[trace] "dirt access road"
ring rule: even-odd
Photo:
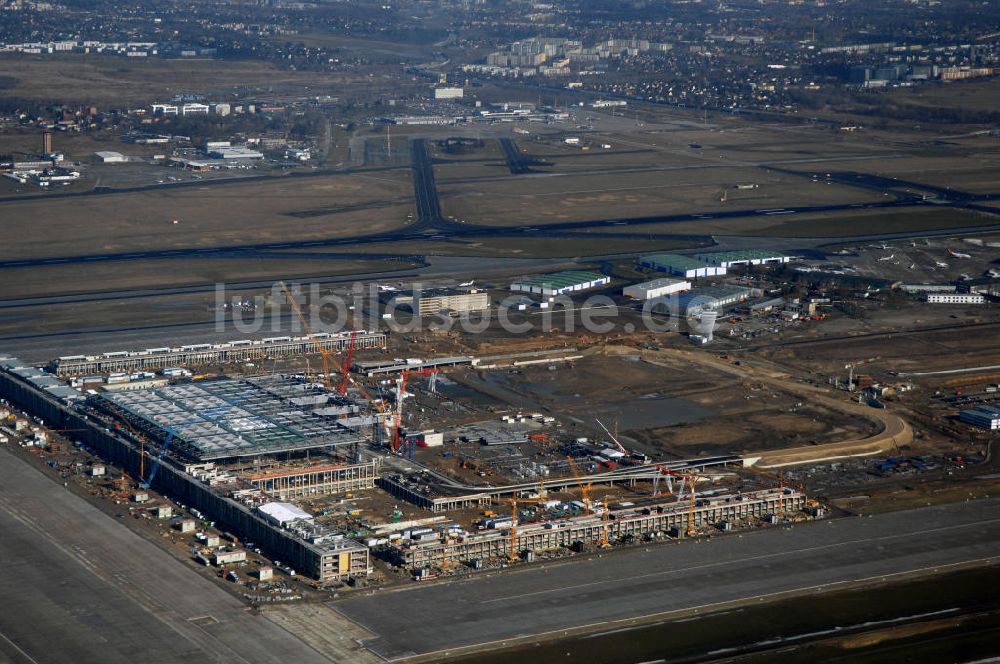
[[[730,375],[739,380],[751,380],[763,383],[773,389],[792,394],[802,399],[821,404],[844,413],[845,417],[867,419],[877,422],[881,428],[878,433],[864,438],[776,450],[747,458],[761,468],[777,468],[853,457],[877,455],[913,441],[913,432],[908,423],[899,416],[886,409],[877,409],[847,401],[827,388],[809,384],[776,367],[748,363],[744,360],[738,365],[704,352],[695,352],[677,349],[665,349],[657,351],[648,351],[626,346],[612,346],[593,350],[611,355],[620,354],[641,355],[645,361],[658,366],[658,360],[682,360],[691,364],[709,367]]]

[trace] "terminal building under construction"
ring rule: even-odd
[[[419,532],[410,538],[393,541],[386,545],[385,554],[394,563],[417,569],[451,563],[467,564],[484,559],[503,557],[521,558],[534,553],[564,548],[580,548],[603,543],[649,540],[672,533],[680,537],[690,527],[714,526],[725,529],[727,524],[741,520],[798,511],[806,508],[805,494],[790,488],[776,488],[752,492],[713,496],[700,499],[693,505],[685,500],[613,507],[599,513],[515,525],[512,518],[505,528],[497,528],[471,533],[451,528],[430,532]]]
[[[96,406],[128,424],[188,461],[223,460],[328,448],[359,443],[364,438],[360,429],[371,422],[371,418],[358,416],[361,406],[324,390],[314,384],[285,376],[272,375],[237,380],[229,378],[117,393],[101,393],[94,401]]]
[[[197,344],[178,347],[151,348],[140,351],[120,351],[91,356],[79,355],[58,357],[47,368],[58,376],[66,376],[161,369],[166,367],[232,363],[274,357],[298,355],[316,351],[318,346],[325,350],[346,350],[353,343],[354,349],[384,348],[386,341],[385,333],[362,331],[334,333],[316,333],[310,336],[292,337],[288,336],[267,338],[256,340],[242,340],[213,344]]]

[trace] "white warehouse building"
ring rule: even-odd
[[[985,299],[984,295],[977,293],[952,293],[928,292],[925,299],[929,303],[954,304],[985,304]]]
[[[691,257],[673,254],[654,254],[641,257],[638,262],[641,266],[666,272],[689,279],[702,277],[721,276],[726,275],[727,269],[721,266],[708,265]]]
[[[115,151],[97,151],[95,154],[102,163],[123,163],[127,162],[127,158],[122,154]]]
[[[778,252],[750,249],[752,250],[701,253],[695,255],[695,259],[704,263],[722,267],[727,269],[735,266],[742,265],[782,264],[790,262],[790,257]]]
[[[666,295],[687,291],[691,289],[691,282],[679,279],[671,278],[661,278],[628,286],[623,289],[624,296],[639,300],[647,300]]]

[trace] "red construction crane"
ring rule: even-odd
[[[392,441],[391,450],[396,453],[401,447],[400,431],[402,422],[403,404],[406,392],[406,386],[409,376],[414,374],[419,375],[437,374],[440,370],[436,368],[423,368],[421,369],[407,369],[402,371],[397,386],[396,406],[394,416]]]
[[[341,396],[346,395],[350,380],[350,371],[353,361],[357,332],[352,330],[347,350],[347,354],[343,365],[342,380],[339,387],[338,392]]]
[[[323,381],[326,388],[332,392],[334,388],[331,379],[331,368],[346,375],[347,370],[340,366],[334,357],[334,351],[325,348],[312,332],[305,315],[290,289],[282,281],[280,285],[293,309],[298,316],[308,336],[316,350],[321,355],[324,370]],[[389,414],[381,400],[375,400],[359,382],[355,384],[362,397],[375,407],[379,414],[387,434],[389,434]],[[356,332],[352,336],[353,343]]]

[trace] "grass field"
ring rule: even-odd
[[[289,258],[284,259],[223,258],[201,259],[178,258],[166,259],[18,268],[0,269],[0,299],[14,299],[77,293],[105,292],[130,289],[161,288],[232,282],[262,281],[389,271],[411,268],[414,264],[393,261],[371,260],[342,260]]]
[[[408,171],[375,175],[340,175],[327,178],[285,179],[118,194],[8,202],[1,205],[0,227],[6,238],[0,247],[0,258],[9,260],[176,248],[193,248],[341,237],[371,233],[400,227],[412,209]]]
[[[268,63],[255,61],[188,60],[146,59],[74,54],[37,56],[7,55],[0,57],[0,79],[7,83],[0,92],[6,96],[45,102],[57,101],[95,104],[99,107],[134,103],[147,104],[159,98],[169,98],[180,92],[195,92],[228,96],[235,90],[259,88],[261,92],[303,90],[308,86],[310,94],[339,94],[344,84],[355,79],[347,75],[282,70]]]
[[[874,202],[881,199],[876,193],[838,185],[832,185],[754,168],[714,166],[665,171],[524,177],[456,184],[439,183],[444,213],[476,224],[504,226],[524,226],[582,220],[594,220],[720,211],[733,208],[758,209],[798,205],[813,205]],[[734,190],[735,183],[756,183],[759,188],[747,190]],[[724,193],[727,199],[724,204],[721,200]]]

